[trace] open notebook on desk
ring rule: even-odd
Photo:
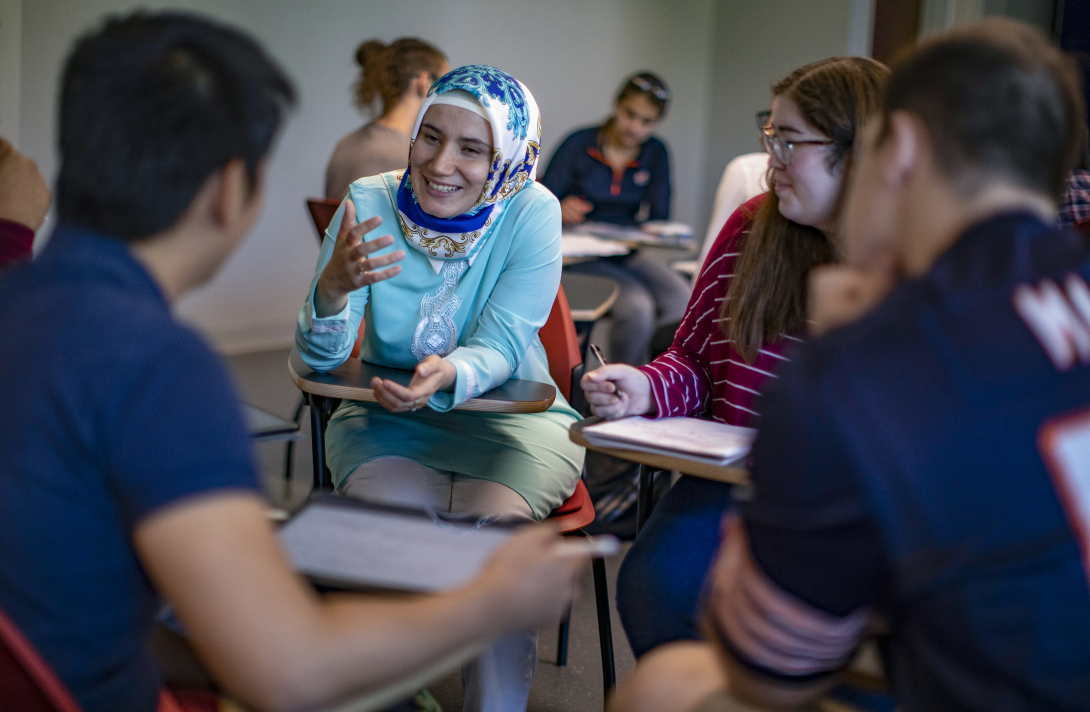
[[[662,221],[647,222],[642,226],[625,226],[596,222],[584,222],[576,228],[579,234],[588,235],[607,240],[620,241],[624,243],[686,248],[692,243],[692,229],[681,223]]]
[[[466,583],[478,573],[487,559],[514,532],[514,527],[500,523],[478,528],[472,520],[441,519],[424,511],[362,502],[351,498],[327,496],[312,499],[279,530],[280,538],[296,570],[319,583],[341,588],[360,589],[384,589],[421,592],[448,590]]]
[[[625,244],[611,240],[607,240],[587,234],[565,231],[562,234],[562,251],[563,257],[596,257],[620,255],[628,254],[631,250]]]
[[[671,417],[655,419],[634,416],[613,421],[603,421],[586,427],[582,432],[590,444],[601,447],[623,449],[682,457],[704,463],[723,466],[740,461],[748,455],[756,434],[755,429],[729,425],[709,420],[686,417]]]

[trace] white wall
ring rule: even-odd
[[[111,0],[23,0],[22,5],[20,117],[20,149],[37,160],[48,179],[56,175],[55,124],[57,80],[63,59],[74,38],[108,14],[135,7],[195,9],[244,27],[258,37],[295,80],[301,98],[271,161],[268,205],[251,238],[212,284],[181,302],[179,313],[209,334],[224,350],[235,351],[290,341],[297,312],[312,274],[318,249],[303,198],[322,192],[325,164],[336,140],[362,122],[351,106],[350,86],[355,77],[354,50],[360,41],[376,37],[387,40],[406,35],[419,36],[445,49],[453,65],[488,62],[506,70],[530,86],[542,110],[544,131],[543,152],[547,158],[568,130],[604,119],[620,81],[634,70],[649,69],[660,73],[674,90],[674,105],[660,132],[672,149],[675,183],[674,217],[683,221],[698,222],[703,203],[708,72],[715,12],[715,0],[549,0],[450,0],[445,2],[362,0],[189,0],[178,2]],[[5,20],[0,3],[0,33]]]
[[[674,180],[674,218],[690,223],[703,235],[719,175],[732,156],[758,149],[752,112],[768,106],[770,82],[804,63],[835,55],[868,49],[874,0],[377,0],[143,0],[0,0],[0,135],[18,138],[19,148],[37,161],[48,179],[56,173],[55,118],[59,71],[74,38],[98,23],[104,15],[138,7],[193,9],[241,26],[258,37],[296,82],[300,98],[271,160],[268,205],[252,236],[211,285],[182,300],[178,314],[203,330],[227,352],[290,343],[297,311],[312,274],[318,248],[303,199],[322,193],[325,164],[336,140],[363,121],[351,105],[351,85],[355,78],[354,49],[362,39],[419,36],[445,49],[453,65],[488,62],[508,71],[529,85],[542,109],[545,161],[568,131],[604,119],[620,81],[634,71],[648,69],[663,75],[674,93],[671,109],[659,132],[670,146]]]
[[[0,0],[0,135],[18,147],[20,130],[19,121],[21,74],[21,22],[22,4],[21,0]]]
[[[735,156],[760,150],[755,112],[768,108],[771,98],[770,84],[793,70],[808,63],[832,56],[869,52],[873,18],[873,0],[762,0],[721,0],[719,4],[709,85],[709,117],[703,205],[711,206],[718,182],[727,163]],[[697,235],[705,232],[708,218],[706,214],[696,221]]]

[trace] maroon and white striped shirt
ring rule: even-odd
[[[753,221],[753,216],[767,194],[761,194],[741,205],[728,219],[709,252],[695,286],[686,312],[670,348],[651,363],[639,368],[650,378],[652,395],[659,416],[702,416],[733,425],[750,426],[758,414],[757,401],[760,388],[767,378],[774,377],[777,365],[788,360],[785,354],[797,337],[783,334],[775,343],[763,345],[753,363],[747,363],[737,352],[722,327],[727,317],[720,317],[720,308],[734,272],[734,266]]]

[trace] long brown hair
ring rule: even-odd
[[[753,361],[762,345],[776,341],[783,333],[797,333],[804,328],[806,309],[806,276],[813,267],[835,260],[835,248],[819,229],[788,220],[780,214],[773,173],[769,171],[770,192],[756,213],[720,310],[724,334],[732,340],[735,349],[748,363]],[[834,142],[825,148],[829,170],[841,170],[841,202],[851,165],[851,152],[857,132],[866,118],[879,110],[883,85],[890,72],[885,66],[873,60],[860,57],[837,57],[806,65],[772,85],[773,96],[787,96],[797,105],[804,120]]]
[[[356,105],[363,110],[369,108],[376,98],[381,98],[382,115],[386,115],[405,93],[411,81],[422,72],[428,72],[437,80],[446,61],[445,55],[433,45],[415,38],[401,38],[387,45],[378,40],[368,40],[357,48],[355,59],[361,68],[361,75],[355,86]]]

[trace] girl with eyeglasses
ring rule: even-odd
[[[628,78],[616,96],[613,115],[601,125],[578,130],[569,135],[555,152],[541,181],[560,199],[564,225],[573,226],[589,221],[629,226],[649,220],[666,220],[669,216],[671,192],[668,150],[664,142],[652,135],[668,108],[670,93],[664,82],[653,73],[643,72]],[[645,254],[636,253],[622,257],[600,259],[568,267],[570,271],[607,276],[619,282],[620,292],[611,312],[613,323],[609,348],[611,360],[636,366],[648,362],[651,340],[657,326],[678,321],[683,313],[690,291],[687,281],[663,263],[648,258]]]
[[[850,57],[828,59],[800,68],[772,85],[772,115],[761,127],[761,140],[768,154],[768,183],[773,189],[744,203],[727,221],[707,257],[686,312],[670,349],[646,366],[607,365],[585,375],[581,382],[594,414],[612,419],[634,415],[703,417],[734,425],[760,427],[760,390],[805,334],[807,273],[814,267],[837,259],[842,199],[851,165],[853,143],[863,120],[877,111],[888,68],[872,59]],[[694,621],[699,591],[719,540],[719,521],[731,503],[731,485],[683,475],[657,506],[625,559],[618,580],[617,604],[627,634],[637,657],[664,643],[698,637]]]
[[[381,112],[376,119],[343,137],[337,144],[327,167],[325,198],[332,200],[343,201],[351,183],[360,178],[403,168],[409,152],[410,137],[417,114],[433,81],[451,70],[444,54],[431,44],[415,38],[399,38],[388,45],[376,39],[363,42],[356,50],[355,59],[360,67],[360,76],[354,87],[356,106],[368,112],[377,99],[381,104]]]

